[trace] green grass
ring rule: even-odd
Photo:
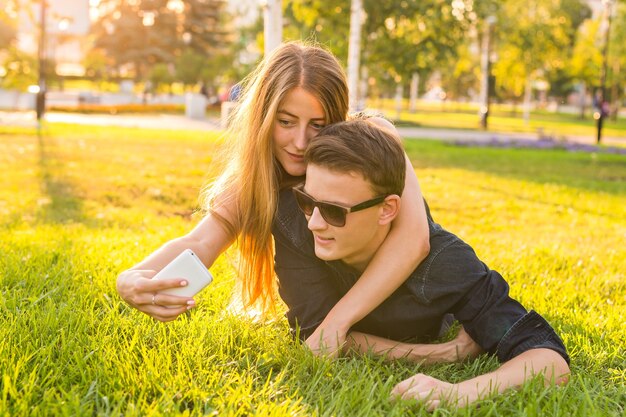
[[[490,109],[489,126],[489,131],[507,133],[511,132],[532,133],[540,133],[554,137],[558,139],[564,136],[583,136],[596,137],[596,122],[591,115],[593,110],[588,107],[586,119],[580,119],[578,114],[570,114],[549,112],[545,110],[536,110],[532,111],[528,125],[523,119],[521,105],[515,110],[509,105],[493,104]],[[479,129],[478,108],[474,105],[463,103],[429,103],[420,101],[416,112],[408,112],[408,101],[405,100],[397,125],[416,126],[432,128],[461,129]],[[603,130],[603,136],[626,138],[626,120],[622,117],[615,121],[606,118]],[[373,100],[370,104],[381,109],[391,119],[398,119],[395,101],[382,100]]]
[[[115,276],[173,237],[181,235],[195,225],[198,190],[210,174],[218,144],[216,136],[209,133],[52,125],[39,137],[30,129],[0,127],[0,373],[0,415],[300,415],[305,416],[430,415],[417,404],[389,402],[388,395],[394,384],[419,371],[453,382],[496,368],[494,359],[483,357],[471,363],[426,367],[404,362],[387,363],[365,355],[332,361],[315,358],[290,337],[285,319],[264,325],[226,312],[235,281],[230,256],[221,257],[211,269],[217,280],[198,297],[199,307],[174,323],[160,324],[126,306],[115,293]],[[626,402],[626,301],[626,156],[530,150],[465,148],[429,141],[405,142],[436,220],[472,244],[482,259],[509,279],[513,296],[542,313],[561,334],[572,358],[572,380],[567,386],[545,388],[531,382],[518,392],[510,392],[461,411],[439,410],[432,415],[527,416],[622,416]]]

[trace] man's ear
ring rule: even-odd
[[[385,225],[391,223],[395,219],[399,213],[401,202],[400,196],[394,194],[386,197],[383,203],[379,218],[379,225]]]

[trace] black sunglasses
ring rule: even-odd
[[[315,207],[317,207],[323,219],[329,224],[336,227],[343,227],[346,222],[346,217],[348,213],[355,212],[369,208],[379,204],[383,202],[387,196],[379,196],[350,207],[346,207],[332,203],[318,201],[302,190],[304,185],[300,185],[292,189],[297,203],[302,212],[308,216],[312,215]]]

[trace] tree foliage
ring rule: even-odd
[[[498,59],[494,67],[497,85],[503,94],[519,98],[531,81],[540,78],[546,79],[546,74],[561,71],[567,64],[578,27],[589,13],[586,5],[580,0],[555,0],[551,1],[529,0],[508,0],[500,6],[497,25],[498,41]]]
[[[616,104],[612,114],[616,115],[623,97],[626,86],[626,2],[621,2],[615,9],[612,28],[611,29],[610,46],[608,52],[608,81],[610,84],[610,98]]]
[[[396,1],[364,0],[365,17],[363,26],[361,62],[384,91],[391,91],[396,82],[408,83],[412,73],[418,72],[423,80],[435,73],[440,73],[442,79],[452,96],[460,97],[476,90],[480,69],[478,46],[483,35],[489,18],[495,19],[493,44],[498,58],[494,68],[501,96],[512,98],[521,96],[529,79],[549,79],[559,86],[559,95],[571,88],[571,77],[566,69],[579,27],[591,15],[588,6],[581,0],[555,0],[547,2],[536,0],[454,0]],[[320,0],[294,0],[286,3],[285,18],[290,22],[285,31],[285,38],[311,38],[329,46],[332,51],[345,62],[348,48],[350,0],[338,0],[331,6]]]
[[[230,36],[226,27],[225,0],[186,0],[181,2],[182,8],[174,8],[168,0],[103,0],[100,7],[103,13],[93,27],[96,46],[104,51],[115,69],[119,70],[124,67],[133,69],[136,79],[143,79],[159,64],[175,64],[186,49],[190,50],[208,61],[218,55],[222,55]]]
[[[153,91],[158,92],[162,91],[162,87],[167,87],[174,81],[174,77],[168,65],[163,63],[159,63],[152,67],[149,74],[148,79],[152,86]]]
[[[15,41],[17,32],[16,27],[15,21],[8,12],[4,6],[0,11],[0,51],[8,49]],[[4,2],[0,2],[1,5]]]
[[[587,20],[578,31],[575,44],[570,62],[570,74],[577,80],[583,82],[589,86],[596,86],[599,84],[602,61],[601,50],[599,46],[600,36],[600,20],[597,19],[593,20]]]
[[[364,0],[365,17],[362,36],[363,43],[361,63],[367,67],[371,77],[390,87],[397,82],[408,82],[413,71],[427,76],[444,63],[456,59],[458,40],[463,38],[464,31],[467,27],[467,15],[471,1],[462,2],[467,8],[454,8],[449,1],[438,0],[410,1],[394,1]],[[343,61],[347,61],[350,6],[350,0],[340,0],[332,3],[330,8],[328,3],[320,0],[294,0],[288,3],[285,12],[286,19],[291,23],[285,32],[285,38],[305,38],[314,39],[328,46]]]
[[[7,89],[11,89],[23,91],[30,85],[37,84],[39,67],[36,57],[21,51],[14,47],[10,47],[7,51],[6,57],[3,65],[7,74],[0,80],[0,87]]]

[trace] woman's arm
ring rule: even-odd
[[[370,353],[383,356],[390,360],[404,358],[418,363],[427,364],[457,362],[476,357],[485,351],[461,328],[456,338],[448,342],[429,344],[414,344],[404,343],[380,337],[353,331],[349,333],[345,347],[346,350],[352,350],[362,353]]]
[[[418,374],[396,385],[392,392],[393,397],[405,399],[414,399],[425,402],[428,409],[432,411],[443,403],[447,403],[454,407],[463,407],[491,395],[501,393],[510,388],[518,387],[531,378],[539,374],[543,376],[545,384],[555,383],[562,384],[568,381],[570,370],[564,358],[554,350],[541,348],[526,351],[505,363],[495,371],[455,384],[451,384],[423,374]]]
[[[408,157],[406,157],[407,165],[406,182],[402,197],[402,205],[398,217],[393,221],[391,231],[358,281],[339,301],[312,335],[305,342],[315,352],[323,352],[336,356],[340,351],[350,327],[371,312],[399,287],[429,253],[429,230],[424,202],[417,178]],[[396,130],[388,121],[378,118],[370,119],[383,128]]]
[[[214,213],[209,213],[202,220],[191,232],[184,236],[169,241],[142,261],[119,275],[117,279],[117,290],[121,297],[131,306],[160,321],[171,321],[195,305],[193,298],[181,297],[157,293],[162,290],[187,285],[185,279],[152,280],[153,276],[184,250],[189,248],[195,252],[205,265],[210,266],[215,260],[234,240],[234,236],[227,231],[225,227]],[[223,208],[217,213],[224,217],[229,216],[231,212]]]

